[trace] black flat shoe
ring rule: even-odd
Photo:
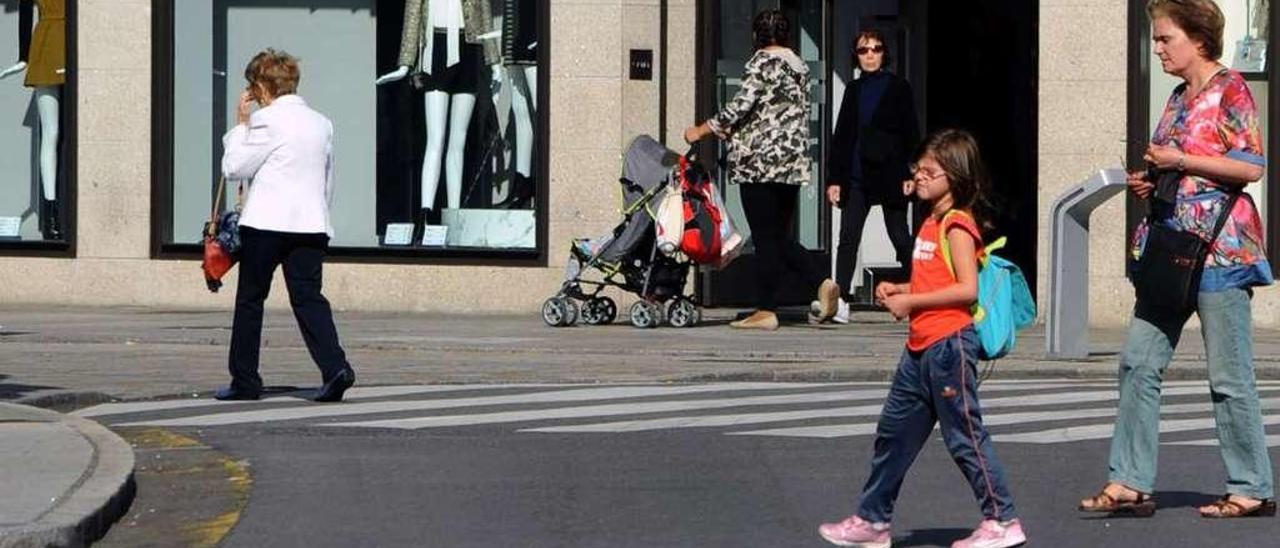
[[[260,398],[260,394],[256,392],[250,392],[236,389],[232,387],[226,387],[216,390],[214,397],[216,400],[227,401],[236,401],[257,400]]]
[[[320,402],[341,402],[344,392],[354,384],[355,380],[355,373],[349,366],[334,376],[334,378],[324,384],[313,399],[313,401]]]

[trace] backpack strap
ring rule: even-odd
[[[939,227],[939,242],[944,260],[954,279],[958,280],[952,259],[948,235],[949,219],[955,216],[966,216],[972,221],[972,216],[962,210],[952,209],[944,214]],[[1003,248],[1007,242],[1007,237],[1000,237],[989,245],[982,244],[980,240],[977,252],[980,270],[987,265],[991,252]],[[970,309],[975,325],[985,319],[986,313],[980,302],[975,301]]]
[[[962,210],[952,209],[945,213],[940,221],[939,234],[939,241],[944,261],[955,278],[955,271],[947,234],[950,224],[949,220],[957,216],[966,216],[972,221],[972,216]],[[1004,247],[1007,242],[1007,237],[1001,237],[989,245],[983,244],[979,239],[977,252],[979,263],[979,268],[985,267],[989,259],[990,253]]]

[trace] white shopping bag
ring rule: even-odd
[[[718,269],[723,269],[741,254],[745,241],[735,226],[719,192],[712,192],[712,201],[721,213],[720,235],[721,239],[721,256],[714,266]]]
[[[655,219],[657,235],[658,250],[669,257],[679,252],[684,228],[684,207],[681,189],[670,185],[656,201],[657,205]]]

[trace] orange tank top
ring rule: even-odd
[[[912,294],[921,294],[936,291],[957,283],[954,274],[944,258],[940,239],[946,237],[941,222],[930,215],[921,228],[917,236],[913,253],[910,287]],[[919,352],[972,324],[973,319],[970,307],[966,306],[949,307],[915,311],[911,314],[907,348]],[[966,230],[975,240],[976,248],[981,254],[982,244],[980,232],[970,213],[957,211],[946,218],[946,230],[955,229]]]

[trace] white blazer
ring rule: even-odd
[[[251,180],[240,219],[240,225],[265,230],[295,233],[324,233],[333,238],[329,209],[333,192],[333,125],[325,116],[310,108],[300,96],[290,94],[279,97],[269,105],[254,112],[247,125],[239,124],[223,136],[224,152],[221,169],[228,180]]]

